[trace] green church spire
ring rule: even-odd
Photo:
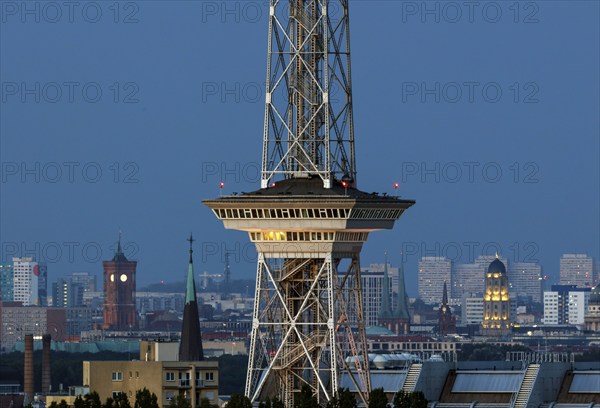
[[[192,247],[194,240],[191,233],[188,241],[190,245],[189,252],[189,262],[187,279],[186,290],[186,294],[185,303],[187,304],[191,302],[196,302],[196,291],[194,278],[193,263],[193,247]]]

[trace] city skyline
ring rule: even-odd
[[[419,262],[437,260],[448,263],[448,276],[436,278],[435,293],[429,293],[424,286],[421,290],[417,280],[414,292],[408,291],[408,295],[422,300],[441,299],[441,287],[437,287],[438,282],[441,286],[445,280],[448,286],[448,294],[452,293],[452,300],[459,301],[465,295],[483,293],[485,271],[489,262],[495,258],[494,256],[480,256],[471,263],[455,263],[445,257],[426,257]],[[542,291],[549,289],[551,285],[561,284],[558,277],[554,282],[546,278],[544,266],[538,263],[507,262],[506,258],[500,257],[509,266],[508,274],[511,294],[518,295],[530,296],[532,301],[538,303],[542,302]],[[48,279],[48,298],[52,299],[56,290],[55,285],[65,285],[72,279],[79,275],[88,277],[95,282],[98,278],[101,283],[96,283],[98,292],[102,284],[102,275],[98,275],[92,272],[73,272]],[[562,254],[560,259],[569,258],[579,258],[593,261],[594,269],[594,286],[600,282],[600,275],[596,273],[598,261],[585,254]],[[398,266],[388,260],[388,264],[390,276],[390,290],[395,292],[398,285]],[[135,290],[139,291],[150,285],[160,283],[168,284],[185,282],[185,276],[181,279],[172,278],[164,280],[140,283]],[[382,273],[384,263],[374,263],[370,264],[363,264],[361,268],[362,273]],[[217,285],[225,279],[222,274],[208,274],[204,272],[196,272],[196,278],[203,278],[208,277]],[[12,262],[4,262],[2,266],[12,269]],[[233,280],[249,280],[238,277],[234,275]],[[480,278],[480,282],[475,281],[476,276]],[[204,290],[199,288],[196,292],[200,293]],[[12,287],[7,286],[7,290],[12,291]],[[419,292],[427,294],[424,298]],[[531,277],[535,278],[535,283],[531,281]],[[432,304],[438,304],[438,301],[433,301]],[[68,291],[65,286],[64,293]],[[514,276],[517,272],[520,276]],[[82,297],[82,293],[76,296]],[[523,281],[527,284],[522,286]],[[437,267],[434,262],[433,267]]]
[[[139,264],[141,285],[177,274],[184,279],[186,263],[172,262],[166,254],[179,254],[181,242],[191,229],[199,233],[199,272],[222,273],[224,248],[238,250],[231,263],[232,278],[253,278],[255,259],[245,261],[250,242],[245,234],[225,233],[199,201],[219,194],[219,182],[225,181],[224,194],[258,189],[257,163],[247,157],[259,157],[264,95],[253,96],[252,91],[261,92],[266,60],[254,45],[242,51],[246,70],[239,70],[240,60],[227,51],[240,36],[253,44],[265,44],[266,10],[257,21],[240,11],[237,15],[208,14],[199,3],[171,5],[142,3],[135,24],[116,24],[108,20],[112,12],[105,10],[103,21],[95,25],[79,19],[71,23],[24,22],[9,15],[2,27],[3,108],[0,129],[2,171],[1,226],[2,256],[20,246],[62,251],[56,263],[48,262],[49,279],[80,270],[99,275],[101,260],[110,258],[117,231],[122,228]],[[479,250],[496,241],[510,262],[538,260],[555,281],[559,275],[558,257],[564,253],[585,253],[599,260],[598,139],[598,3],[580,3],[575,7],[541,1],[536,23],[515,22],[511,10],[504,10],[502,21],[491,23],[479,14],[475,21],[435,22],[432,17],[402,14],[402,6],[381,2],[379,11],[360,2],[351,3],[356,104],[355,108],[358,173],[361,188],[417,199],[418,204],[396,230],[374,235],[363,251],[362,264],[382,262],[384,250],[395,265],[400,264],[400,252],[404,252],[407,290],[416,294],[417,261],[431,251],[468,254],[474,242]],[[72,104],[64,87],[63,100],[50,104],[43,85],[68,82],[99,83],[105,98],[96,104],[83,100],[79,94]],[[467,99],[469,82],[499,85],[504,95],[497,103],[482,99],[480,92],[472,103]],[[359,33],[375,32],[398,45],[392,50]],[[85,259],[94,258],[95,242],[103,253],[92,265]],[[34,90],[32,95],[11,88],[14,83]],[[457,88],[462,91],[462,100],[449,102]],[[36,83],[40,83],[39,104],[36,100]],[[39,72],[39,61],[45,62],[45,72]],[[166,23],[171,31],[155,30]],[[40,35],[47,37],[47,45],[38,41]],[[217,34],[225,46],[212,41]],[[567,28],[556,33],[557,24]],[[389,76],[399,80],[390,85]]]

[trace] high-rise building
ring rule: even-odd
[[[568,308],[569,324],[578,325],[583,325],[585,321],[585,314],[588,308],[588,304],[591,292],[591,288],[584,288],[587,290],[581,291],[569,292],[568,303]]]
[[[53,307],[80,307],[85,305],[84,300],[84,295],[87,293],[95,292],[96,288],[96,276],[90,274],[85,272],[77,272],[79,273],[74,273],[64,278],[60,278],[52,284],[52,291]]]
[[[52,285],[52,307],[58,307],[65,308],[69,306],[69,298],[71,293],[68,280],[64,278],[58,278]]]
[[[422,257],[419,262],[418,285],[418,290],[419,298],[427,304],[438,305],[443,301],[443,290],[444,282],[451,282],[452,276],[452,261],[445,257]]]
[[[508,289],[508,278],[505,265],[497,256],[494,261],[489,264],[486,275],[486,290],[484,296],[484,318],[482,324],[483,334],[487,336],[502,337],[507,336],[510,332],[512,324],[511,321],[511,305]]]
[[[136,315],[135,302],[136,280],[136,270],[137,262],[128,260],[122,250],[120,236],[117,246],[117,250],[112,260],[108,261],[103,261],[104,277],[104,291],[103,328],[107,330],[130,330],[136,328]]]
[[[509,272],[508,276],[509,280],[509,292],[516,296],[519,300],[523,299],[527,302],[540,303],[542,302],[542,287],[543,281],[542,268],[540,264],[529,262],[517,262],[511,264],[509,268]]]
[[[485,289],[485,271],[481,269],[481,266],[477,264],[472,263],[470,264],[458,264],[454,265],[452,286],[451,293],[451,297],[455,299],[461,299],[466,295],[474,293],[483,293]]]
[[[182,326],[181,339],[179,347],[179,361],[200,361],[204,360],[204,356],[200,328],[199,317],[193,266],[193,238],[190,234],[189,242],[190,246],[189,253],[189,262],[186,286],[186,295]]]
[[[2,302],[0,305],[0,352],[11,352],[18,341],[23,341],[25,335],[32,334],[36,336],[41,336],[47,333],[52,335],[53,340],[58,341],[63,341],[67,340],[69,336],[67,314],[67,309],[63,309],[35,306],[24,306],[19,302]]]
[[[400,275],[399,267],[395,267],[389,262],[384,263],[374,263],[370,264],[366,267],[360,270],[367,270],[373,272],[379,272],[383,273],[387,265],[387,270],[390,281],[390,288],[392,293],[398,294],[400,282],[399,283]]]
[[[0,301],[7,302],[12,302],[14,299],[14,279],[13,266],[12,262],[0,262]]]
[[[46,262],[38,262],[38,305],[43,306],[48,306],[48,299],[47,301],[48,296],[47,279],[48,275],[47,266]]]
[[[585,254],[563,254],[560,259],[560,285],[574,285],[578,287],[592,287],[594,283],[595,278],[593,275],[593,258]]]
[[[361,269],[361,287],[363,302],[363,321],[366,327],[378,325],[378,317],[381,309],[382,301],[382,296],[384,284],[384,275],[383,271],[379,272],[375,272],[368,269]],[[353,319],[353,316],[348,316],[352,319]],[[343,275],[339,277],[342,279]]]
[[[46,286],[47,268],[45,264],[40,264],[31,257],[18,258],[16,256],[13,260],[13,301],[20,302],[25,306],[35,305],[42,306],[46,306],[47,291]]]
[[[75,272],[70,275],[69,279],[74,283],[82,285],[84,289],[84,292],[95,292],[97,288],[97,278],[95,274],[91,274],[87,272]]]
[[[552,285],[551,290],[544,292],[544,316],[543,321],[545,325],[583,325],[591,290],[591,288],[582,288],[575,285]]]
[[[484,314],[484,299],[482,293],[474,293],[470,294],[464,294],[462,299],[461,308],[461,323],[464,325],[469,325],[480,324],[483,322]]]

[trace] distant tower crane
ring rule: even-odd
[[[224,288],[224,292],[229,292],[229,287],[231,280],[231,273],[230,266],[229,257],[232,252],[225,252],[225,256],[224,254],[225,259],[224,274],[223,273],[225,286]]]
[[[209,282],[209,278],[220,278],[224,275],[220,274],[209,274],[207,273],[209,272],[205,271],[200,275],[202,279],[202,288],[205,289],[208,287]]]

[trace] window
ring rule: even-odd
[[[174,391],[166,391],[165,393],[165,397],[167,401],[169,401],[173,400],[174,396]]]
[[[121,372],[112,372],[112,381],[122,381],[123,379],[123,373]]]
[[[205,381],[214,381],[214,373],[212,372],[205,372]]]
[[[166,381],[175,381],[175,373],[173,372],[167,372],[166,375]]]

